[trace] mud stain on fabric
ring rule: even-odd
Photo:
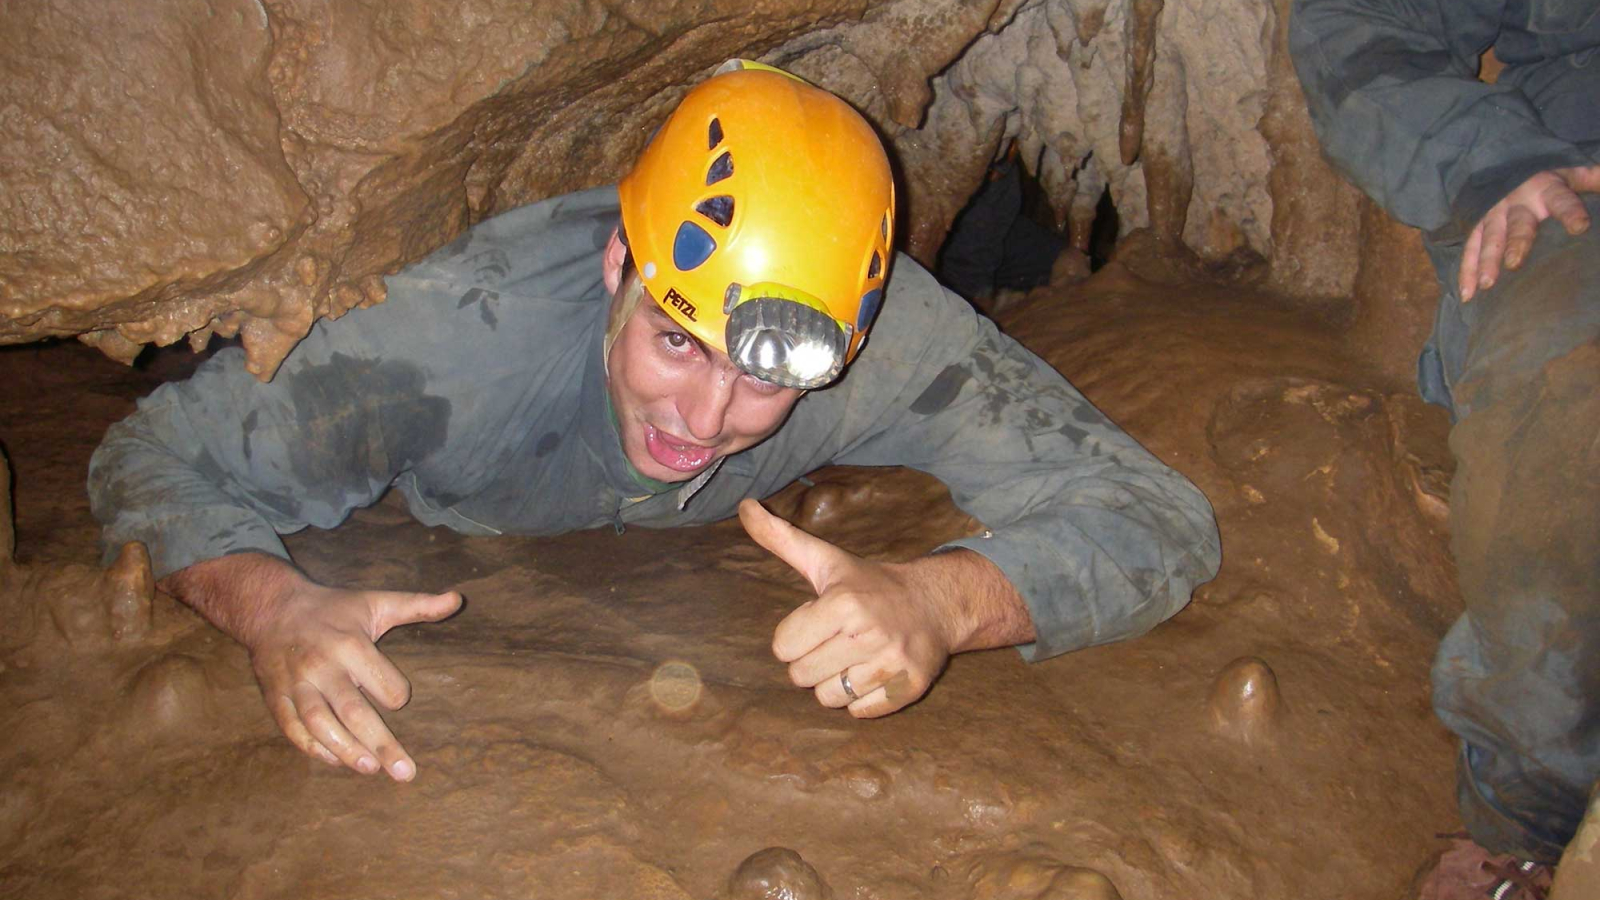
[[[962,388],[972,377],[963,365],[953,364],[946,367],[911,405],[911,412],[921,415],[931,415],[948,407],[959,394]]]
[[[252,450],[251,437],[257,426],[259,418],[259,411],[253,410],[241,422],[242,440],[242,454],[246,461],[252,460]]]
[[[485,325],[492,331],[496,330],[498,321],[494,308],[500,298],[499,292],[477,288],[472,288],[463,294],[458,304],[458,309],[463,309],[474,304],[478,305],[480,316]]]
[[[297,478],[309,485],[333,484],[348,490],[364,490],[368,479],[388,480],[394,473],[418,463],[445,444],[452,406],[447,399],[426,394],[426,379],[420,366],[409,362],[359,359],[336,352],[327,364],[311,367],[298,374],[290,391],[302,439],[289,446],[290,464]]]
[[[290,519],[298,518],[301,512],[301,502],[283,493],[251,485],[241,485],[236,477],[207,450],[202,449],[194,461],[194,468],[211,484],[228,487],[230,493],[241,494],[256,504]],[[254,411],[244,422],[247,443],[249,434],[254,431]]]

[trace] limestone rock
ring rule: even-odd
[[[831,900],[833,893],[820,874],[795,851],[784,847],[771,847],[756,852],[742,862],[730,878],[727,890],[727,900]]]
[[[807,488],[800,497],[793,519],[795,525],[807,531],[815,533],[838,523],[843,518],[858,512],[870,504],[872,489],[870,483],[853,484],[836,482],[823,482]]]
[[[1272,39],[1278,11],[1268,2],[1235,5],[1222,17],[1195,0],[1081,2],[1030,0],[992,12],[984,28],[971,32],[953,63],[942,63],[950,47],[940,39],[920,43],[923,72],[934,61],[930,103],[918,126],[873,92],[859,73],[878,72],[871,50],[847,36],[833,38],[824,51],[809,37],[773,54],[779,60],[817,53],[815,70],[798,69],[861,105],[890,138],[903,169],[908,206],[907,250],[925,262],[931,260],[956,214],[979,183],[987,164],[1015,138],[1061,222],[1082,235],[1102,194],[1109,189],[1124,232],[1157,223],[1206,258],[1224,258],[1242,250],[1270,258],[1272,250],[1271,146],[1260,130],[1270,61],[1283,51]],[[1157,195],[1147,200],[1147,187],[1154,178]],[[1335,180],[1323,166],[1320,178]]]
[[[155,632],[154,605],[156,591],[149,553],[143,545],[135,541],[124,545],[110,567],[103,569],[78,563],[18,565],[15,560],[15,529],[10,496],[11,474],[6,456],[0,451],[0,671],[9,660],[56,660],[61,646],[77,650],[102,651],[121,645],[134,645],[151,638]]]
[[[1113,883],[1102,873],[1093,869],[1065,864],[1051,855],[1045,847],[1031,844],[1016,851],[981,855],[970,865],[969,878],[972,883],[971,900],[1121,900],[1121,895]]]
[[[79,0],[30,0],[10,6],[0,22],[0,328],[0,344],[73,334],[127,362],[148,342],[169,344],[189,334],[243,335],[252,371],[266,378],[315,320],[383,300],[381,277],[422,256],[480,218],[525,202],[618,177],[674,99],[672,88],[735,55],[753,56],[800,34],[861,16],[883,0],[788,1],[754,7],[728,2],[653,3],[644,18],[612,5],[500,0],[444,5],[418,0],[161,0],[131,5]]]
[[[1208,703],[1211,725],[1217,733],[1249,745],[1263,744],[1272,740],[1282,713],[1282,703],[1276,675],[1265,661],[1255,657],[1242,657],[1227,664],[1215,678]]]
[[[131,542],[124,546],[112,566],[102,571],[79,564],[40,568],[31,572],[24,592],[48,608],[56,634],[71,647],[83,649],[101,649],[146,638],[152,630],[155,590],[150,558],[142,544]]]
[[[118,556],[102,576],[113,641],[137,640],[144,637],[150,632],[153,622],[153,604],[156,594],[151,560],[147,548],[140,542],[130,542],[123,545]]]
[[[1097,205],[1109,192],[1123,233],[1150,227],[1162,242],[1211,263],[1268,260],[1273,287],[1326,304],[1359,292],[1369,335],[1396,335],[1376,348],[1398,373],[1428,321],[1425,280],[1392,281],[1396,257],[1408,273],[1426,272],[1414,236],[1367,209],[1321,160],[1283,44],[1288,0],[1253,0],[1220,8],[1200,0],[783,0],[753,5],[721,0],[651,4],[646,16],[620,4],[497,0],[444,5],[418,0],[159,0],[133,5],[81,0],[21,0],[0,21],[0,344],[75,335],[114,358],[130,362],[146,344],[242,335],[252,371],[265,379],[315,321],[383,301],[384,278],[486,217],[539,198],[618,179],[686,86],[731,56],[761,57],[829,87],[860,107],[885,135],[899,166],[906,249],[928,263],[991,160],[1014,140],[1061,224],[1084,250]]]
[[[116,342],[104,332],[121,327],[124,343],[176,337],[235,307],[218,296],[270,277],[268,264],[310,220],[310,201],[285,156],[268,71],[272,48],[266,12],[253,0],[153,0],[149,3],[33,2],[9,4],[0,28],[0,276],[0,342],[101,331],[101,345]],[[273,300],[257,296],[263,314],[273,314]],[[112,355],[127,356],[125,344],[117,343]]]
[[[215,719],[211,698],[212,690],[210,681],[201,662],[189,656],[174,654],[160,657],[139,670],[128,687],[123,720],[129,729],[145,738],[174,737],[190,738],[197,722],[202,723]]]

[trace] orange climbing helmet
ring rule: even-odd
[[[701,341],[728,354],[737,367],[761,379],[789,387],[816,388],[834,381],[860,348],[881,304],[893,237],[894,185],[887,158],[871,126],[843,100],[777,68],[735,59],[686,95],[619,186],[624,236],[647,292],[673,320]]]

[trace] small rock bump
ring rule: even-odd
[[[889,775],[877,767],[866,764],[853,764],[841,768],[834,778],[852,794],[863,800],[878,800],[888,796],[891,780]]]
[[[192,352],[198,354],[207,349],[214,332],[212,326],[208,326],[189,332],[187,336],[188,344]]]
[[[295,272],[301,283],[307,287],[313,287],[317,284],[326,268],[326,263],[317,257],[310,255],[306,255],[297,260],[295,264]]]
[[[769,847],[747,857],[737,868],[728,881],[727,900],[831,900],[833,892],[817,871],[796,852],[784,847]]]
[[[851,514],[870,501],[870,487],[862,484],[846,484],[834,482],[823,482],[808,488],[800,497],[795,516],[795,524],[808,531],[815,531],[849,518]]]
[[[360,283],[360,288],[364,296],[363,306],[369,306],[383,302],[386,298],[387,287],[382,277],[374,275],[364,278]]]
[[[171,654],[148,664],[135,675],[128,695],[127,722],[131,728],[149,732],[152,737],[162,732],[180,731],[185,722],[209,716],[210,683],[201,664],[192,657]]]
[[[363,293],[353,284],[347,282],[339,285],[333,290],[333,294],[340,307],[346,309],[357,307],[365,300]]]
[[[974,863],[969,874],[972,886],[969,900],[1121,900],[1121,896],[1111,879],[1095,869],[1065,864],[1037,844],[1015,852],[986,855]]]
[[[1209,700],[1209,709],[1212,727],[1220,734],[1247,744],[1263,743],[1272,739],[1282,714],[1282,703],[1278,683],[1274,672],[1264,660],[1256,657],[1242,657],[1227,664],[1215,678]]]
[[[276,246],[281,242],[283,235],[282,229],[270,222],[257,220],[247,227],[247,234],[250,241],[257,246]]]

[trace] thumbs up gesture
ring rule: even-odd
[[[865,560],[801,530],[772,514],[754,500],[746,499],[739,506],[740,521],[751,538],[805,577],[818,597],[799,606],[780,623],[773,639],[773,653],[787,664],[794,684],[812,689],[819,703],[830,708],[846,707],[853,716],[864,718],[884,716],[911,704],[927,691],[959,644],[963,617],[958,597],[927,583],[927,570],[914,563],[898,564]]]

